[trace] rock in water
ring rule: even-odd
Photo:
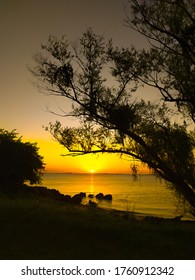
[[[105,195],[103,199],[106,200],[107,200],[111,201],[112,199],[112,195],[110,194],[106,194],[108,195]]]
[[[100,200],[104,199],[104,197],[103,193],[100,193],[96,195],[96,197],[99,201]]]

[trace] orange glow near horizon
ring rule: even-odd
[[[44,157],[44,161],[46,165],[45,172],[50,173],[88,173],[92,174],[101,173],[113,173],[130,174],[131,172],[130,165],[134,162],[124,159],[123,159],[116,155],[111,154],[87,155],[73,157],[71,156],[60,156],[63,154],[67,154],[67,151],[57,142],[51,139],[47,140],[43,139],[26,139],[23,141],[37,142],[37,146],[39,147],[39,154]],[[149,173],[148,169],[140,165],[139,172],[142,173]]]

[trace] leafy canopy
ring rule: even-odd
[[[1,176],[0,183],[0,190],[4,190],[7,191],[15,189],[27,182],[31,184],[40,183],[41,179],[42,172],[44,169],[43,157],[38,154],[38,148],[36,143],[24,142],[23,143],[21,137],[18,137],[14,129],[14,131],[9,132],[3,129],[0,129],[0,172]]]

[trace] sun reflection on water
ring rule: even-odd
[[[94,175],[93,177],[94,172],[95,171],[91,172],[90,181],[90,193],[93,194],[94,194]]]

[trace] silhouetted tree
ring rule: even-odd
[[[0,191],[10,192],[16,190],[20,187],[26,182],[28,182],[31,184],[40,183],[41,179],[42,172],[44,169],[43,157],[38,154],[38,149],[35,143],[26,142],[22,142],[21,137],[18,137],[14,129],[14,131],[9,132],[3,129],[0,129]]]
[[[130,9],[126,11],[127,16],[125,21],[127,26],[129,26],[145,37],[149,43],[148,50],[140,51],[138,56],[139,64],[142,69],[141,73],[136,71],[135,75],[136,79],[140,82],[155,88],[160,92],[164,100],[177,104],[178,108],[189,115],[195,122],[195,34],[195,0],[155,0],[151,1],[139,0],[130,0]]]
[[[92,29],[88,29],[81,38],[79,48],[71,48],[67,41],[59,40],[50,36],[48,44],[42,46],[43,53],[35,56],[36,66],[30,71],[38,78],[40,86],[50,93],[62,96],[72,101],[72,112],[64,112],[64,116],[73,116],[81,120],[81,126],[77,128],[63,128],[59,122],[50,125],[46,128],[73,156],[93,153],[115,153],[133,158],[147,165],[156,174],[170,183],[179,195],[190,203],[191,209],[195,209],[194,159],[193,152],[194,144],[193,135],[187,131],[186,123],[178,125],[172,121],[172,112],[162,103],[156,104],[138,99],[134,100],[138,84],[134,74],[140,72],[137,62],[138,52],[132,48],[113,48],[112,40],[106,43],[103,37],[93,33]],[[110,85],[104,77],[108,77],[109,72],[114,85]],[[137,168],[133,166],[132,170],[136,172]]]

